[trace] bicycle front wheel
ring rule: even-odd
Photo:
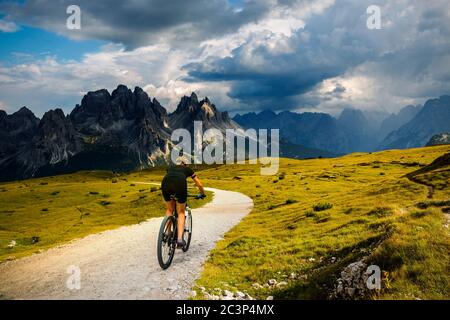
[[[158,261],[162,269],[167,269],[171,264],[175,253],[176,247],[176,219],[172,216],[166,216],[163,220],[160,227],[157,244],[157,251]]]

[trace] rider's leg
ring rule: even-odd
[[[177,202],[177,206],[178,220],[178,232],[177,237],[178,235],[178,240],[181,240],[183,237],[185,221],[185,213],[186,203],[181,204]]]
[[[171,200],[166,202],[166,215],[168,216],[172,215],[175,209],[175,200]]]

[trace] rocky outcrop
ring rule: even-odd
[[[345,267],[342,271],[333,291],[330,295],[329,299],[341,299],[348,300],[363,299],[367,298],[370,294],[370,290],[368,287],[367,282],[370,275],[368,269],[367,270],[368,265],[364,259],[352,263]]]
[[[450,144],[450,132],[446,132],[448,133],[443,133],[435,135],[432,137],[431,138],[426,145],[426,146],[430,146],[443,145]]]
[[[173,113],[169,115],[169,125],[171,129],[183,128],[192,132],[194,121],[202,121],[204,129],[216,128],[222,131],[227,129],[240,128],[235,122],[231,120],[227,112],[219,112],[216,107],[207,97],[199,102],[196,94],[192,93],[190,97],[184,96]]]

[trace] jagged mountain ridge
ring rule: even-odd
[[[183,97],[175,112],[168,114],[166,110],[154,97],[153,101],[141,88],[137,87],[133,91],[121,84],[111,94],[104,89],[87,93],[67,117],[61,109],[49,110],[40,121],[30,110],[23,108],[12,115],[7,115],[5,111],[0,112],[0,133],[2,137],[0,148],[0,180],[18,179],[82,169],[104,169],[113,170],[143,168],[166,162],[169,156],[171,147],[170,134],[176,128],[192,128],[194,120],[202,120],[206,129],[213,128],[221,130],[239,128],[229,117],[227,113],[222,113],[206,98],[199,102],[194,93],[189,97]]]
[[[392,148],[407,148],[424,146],[434,134],[450,131],[450,96],[443,96],[438,99],[429,99],[424,106],[407,106],[403,108],[396,114],[388,114],[384,112],[368,112],[352,109],[344,109],[337,118],[325,113],[314,113],[310,112],[300,113],[285,111],[278,113],[268,110],[258,113],[252,112],[242,115],[238,114],[232,119],[245,128],[279,128],[281,137],[290,142],[310,148],[316,148],[339,154],[373,151]],[[382,121],[383,113],[386,118]]]
[[[429,99],[420,110],[410,121],[388,135],[381,144],[379,148],[382,149],[396,149],[420,147],[425,146],[426,144],[433,135],[450,131],[450,96],[445,95],[435,99]]]

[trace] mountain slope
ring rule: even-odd
[[[339,125],[345,133],[349,142],[349,151],[369,151],[373,150],[376,145],[374,138],[376,130],[374,126],[369,121],[361,110],[351,109],[344,109],[340,115],[338,119]]]
[[[287,140],[291,143],[310,148],[325,150],[334,153],[345,153],[350,151],[348,138],[336,119],[327,114],[321,113],[298,113],[287,111],[277,114],[272,111],[267,110],[258,114],[252,113],[244,115],[237,115],[233,118],[237,123],[246,128],[253,128],[257,129],[262,128],[279,129],[281,137]]]
[[[25,144],[30,141],[38,128],[39,120],[30,110],[25,107],[9,116],[4,110],[0,110],[0,159],[1,159],[16,152]]]
[[[380,148],[381,149],[411,148],[424,146],[434,134],[450,131],[450,96],[441,96],[440,98],[428,100],[420,111],[415,116],[412,120],[387,136],[385,140],[381,143]]]
[[[415,106],[409,105],[404,107],[396,114],[392,114],[383,121],[380,126],[378,130],[377,137],[378,141],[381,141],[385,139],[387,135],[396,130],[413,119],[416,114],[421,110],[421,106]]]

